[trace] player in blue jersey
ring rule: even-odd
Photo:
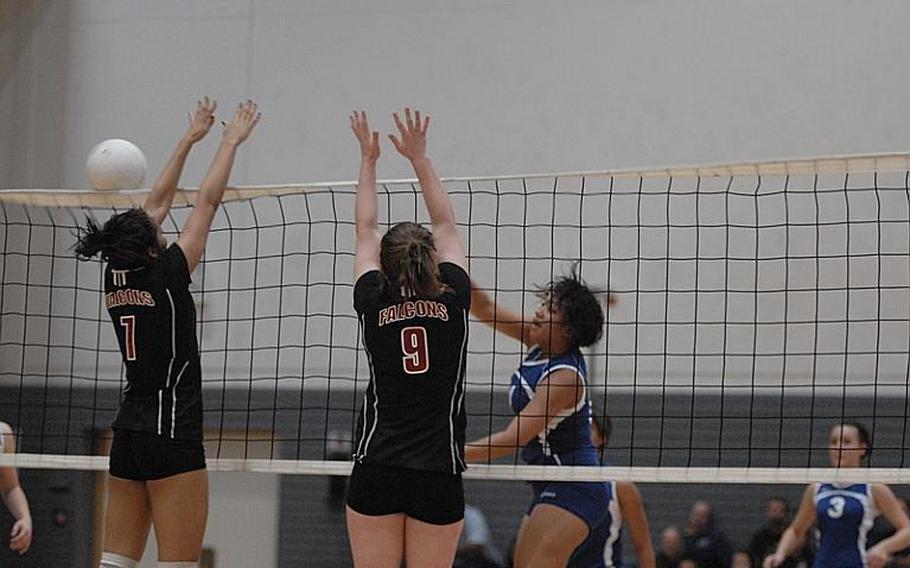
[[[641,496],[636,485],[631,482],[620,482],[612,481],[608,483],[611,500],[607,514],[603,521],[593,529],[585,540],[574,552],[569,565],[573,567],[600,568],[611,568],[624,566],[622,559],[622,545],[623,523],[629,529],[639,568],[655,568],[656,558],[650,536],[649,524]],[[603,458],[612,429],[612,423],[608,415],[600,419],[594,415],[592,422],[592,439],[600,454],[603,465],[608,465]]]
[[[765,559],[763,568],[776,568],[803,543],[807,532],[814,523],[817,527],[818,545],[813,566],[817,568],[879,568],[885,566],[893,553],[910,546],[910,521],[893,493],[886,485],[877,483],[820,483],[807,486],[794,520],[784,533],[775,553]],[[835,468],[858,468],[871,451],[871,438],[866,427],[857,423],[845,423],[832,427],[829,439],[829,462]],[[874,520],[879,514],[883,514],[896,531],[894,535],[866,550],[866,535]]]
[[[519,450],[525,462],[532,465],[600,465],[600,455],[592,440],[592,411],[587,389],[587,367],[579,348],[594,345],[602,335],[604,319],[602,305],[574,271],[569,276],[556,279],[538,293],[542,302],[532,317],[525,317],[495,304],[489,296],[475,286],[472,294],[471,313],[479,320],[526,345],[529,350],[524,360],[511,377],[510,404],[516,415],[506,429],[470,443],[466,450],[466,461],[486,463]],[[579,547],[588,538],[602,531],[615,535],[610,545],[617,541],[623,495],[631,493],[621,485],[606,483],[535,482],[531,484],[534,496],[528,513],[521,523],[515,547],[514,565],[579,566],[604,566],[602,557],[598,563],[586,564],[583,556],[593,552]],[[639,501],[639,507],[628,506],[629,522],[648,527]],[[602,545],[594,556],[604,553]]]

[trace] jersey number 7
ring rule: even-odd
[[[135,343],[135,327],[136,315],[125,315],[120,317],[120,324],[124,329],[125,357],[127,361],[134,361],[137,359]]]
[[[404,355],[402,359],[404,371],[408,374],[421,374],[426,372],[429,368],[429,361],[428,346],[426,330],[424,327],[415,326],[403,328],[401,332],[401,344]]]

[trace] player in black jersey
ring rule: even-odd
[[[356,235],[354,304],[359,318],[370,374],[356,433],[355,463],[350,481],[347,504],[347,523],[355,566],[399,567],[404,557],[413,566],[451,566],[463,524],[464,508],[463,486],[465,418],[463,402],[465,359],[471,293],[465,258],[452,205],[425,152],[429,118],[405,108],[404,121],[393,115],[400,135],[389,135],[397,151],[412,162],[432,224],[432,232],[413,222],[396,223],[381,239],[378,231],[375,165],[380,153],[378,132],[371,132],[364,111],[351,114],[351,127],[360,143],[362,156],[355,206]]]
[[[158,544],[158,566],[180,568],[197,566],[207,519],[208,488],[203,447],[201,373],[196,332],[195,306],[188,288],[192,272],[201,259],[211,224],[222,198],[237,150],[259,120],[255,102],[240,103],[230,123],[225,124],[222,142],[201,185],[194,208],[176,242],[167,248],[160,227],[168,214],[190,147],[207,134],[213,123],[216,103],[206,98],[198,103],[189,127],[142,207],[114,215],[101,227],[90,217],[80,234],[75,253],[84,260],[99,253],[105,262],[105,302],[116,332],[126,370],[127,383],[114,425],[102,568],[133,568],[142,556],[150,527],[153,523]]]

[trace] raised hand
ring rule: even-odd
[[[238,145],[245,141],[262,116],[258,111],[258,105],[249,98],[245,103],[239,103],[231,122],[224,124],[224,142],[236,145]]]
[[[361,147],[362,159],[375,162],[380,157],[379,134],[377,131],[371,131],[368,123],[367,116],[365,111],[353,111],[349,117],[351,128]]]
[[[413,162],[426,156],[426,134],[430,118],[427,116],[421,119],[420,111],[415,111],[413,116],[410,108],[405,108],[405,120],[403,124],[398,113],[393,113],[393,117],[399,132],[400,138],[393,134],[388,136],[399,153]]]
[[[202,100],[198,101],[194,113],[188,113],[189,126],[185,137],[190,143],[194,143],[206,136],[214,122],[214,113],[217,107],[216,101],[205,96]]]

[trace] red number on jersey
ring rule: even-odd
[[[401,336],[402,350],[404,354],[402,359],[404,371],[408,374],[421,374],[426,372],[429,368],[429,359],[427,338],[425,328],[421,327],[407,327],[401,330]]]
[[[120,317],[120,325],[125,328],[125,336],[124,338],[126,361],[135,361],[137,358],[135,344],[135,315],[125,315]]]

